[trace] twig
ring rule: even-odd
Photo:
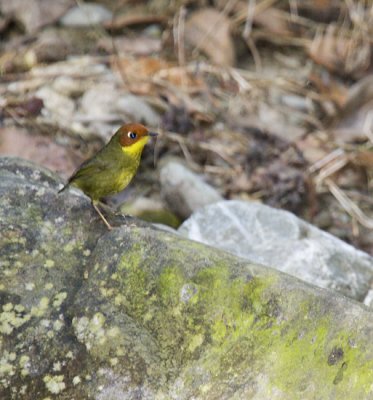
[[[342,157],[344,158],[338,158],[328,166],[327,167],[322,169],[316,178],[315,181],[316,186],[320,186],[326,178],[327,178],[341,169],[348,164],[349,161],[347,157]]]
[[[334,182],[329,179],[326,179],[325,183],[332,194],[340,204],[343,208],[350,216],[354,218],[362,225],[369,229],[373,229],[373,219],[367,216],[358,206],[358,205],[351,200]]]
[[[246,38],[246,42],[251,53],[252,54],[256,70],[258,73],[261,69],[262,71],[262,64],[260,54],[254,41],[251,37]]]
[[[252,30],[252,26],[255,12],[256,4],[256,0],[249,0],[248,3],[246,19],[244,29],[242,35],[245,40],[247,40],[250,36]]]
[[[373,142],[373,111],[369,111],[367,114],[365,119],[364,120],[363,127],[362,129],[364,133],[370,141],[372,144]]]
[[[185,50],[184,41],[185,25],[186,9],[183,5],[179,11],[177,19],[177,24],[174,23],[174,38],[178,56],[178,62],[180,66],[184,66],[185,64]],[[176,15],[175,18],[176,20]]]
[[[333,160],[340,157],[345,155],[345,154],[344,150],[339,148],[333,151],[321,159],[317,161],[312,165],[309,168],[309,173],[313,173],[320,169]]]

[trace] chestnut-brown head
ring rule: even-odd
[[[117,131],[116,135],[118,136],[119,142],[121,146],[124,153],[131,155],[136,155],[141,154],[143,148],[148,141],[151,136],[157,136],[157,133],[151,132],[144,126],[140,124],[134,123],[124,125]]]

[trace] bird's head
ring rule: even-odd
[[[157,136],[158,134],[150,131],[144,126],[140,124],[132,123],[122,126],[117,132],[115,136],[117,136],[121,147],[123,152],[129,155],[136,156],[140,155],[145,145],[148,141],[151,136]]]

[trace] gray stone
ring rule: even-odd
[[[71,125],[73,118],[75,110],[75,104],[73,100],[63,94],[59,93],[49,86],[44,86],[36,91],[36,97],[42,99],[44,103],[44,106],[42,110],[43,115],[49,120],[63,127],[67,128]]]
[[[0,10],[3,15],[11,16],[22,22],[25,28],[28,33],[33,33],[42,27],[53,23],[65,13],[75,2],[74,0],[58,0],[51,5],[51,0],[30,0],[26,1],[22,0],[0,0]]]
[[[135,121],[153,127],[157,127],[160,123],[160,117],[146,101],[140,97],[130,94],[126,94],[128,95],[121,96],[115,104],[116,111],[122,115],[125,120],[133,122]]]
[[[147,102],[140,97],[128,94],[122,94],[116,82],[112,80],[99,83],[93,86],[86,91],[82,97],[80,104],[80,115],[79,120],[89,122],[91,128],[106,140],[121,123],[137,122],[142,123],[150,127],[157,127],[160,122],[160,116],[149,106]]]
[[[218,192],[218,191],[208,184],[198,175],[191,171],[179,161],[170,158],[161,168],[160,171],[161,193],[163,198],[171,210],[182,219],[188,218],[192,213],[202,207],[222,200],[222,196]]]
[[[68,190],[57,195],[61,180],[48,171],[21,160],[0,157],[0,398],[9,400],[54,399],[147,399],[170,400],[255,399],[369,399],[373,397],[373,315],[370,310],[334,292],[319,289],[278,271],[252,264],[229,254],[131,220],[117,217],[109,213],[110,222],[118,227],[109,232],[94,212],[87,198],[77,191]]]
[[[257,203],[238,201],[224,201],[205,208],[194,214],[179,228],[179,232],[191,239],[223,249],[253,262],[273,267],[320,287],[336,290],[345,295],[359,301],[364,301],[371,286],[373,278],[373,258],[333,236],[298,218],[287,211],[279,210]]]
[[[78,5],[70,9],[60,20],[61,24],[65,26],[83,26],[97,25],[112,19],[112,13],[108,9],[103,6],[99,4],[91,3],[79,3]]]

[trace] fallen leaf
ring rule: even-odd
[[[126,78],[129,82],[134,81],[148,80],[155,74],[160,70],[168,68],[173,65],[165,60],[152,57],[130,58],[132,57],[119,57],[115,56],[112,60],[112,66],[114,70],[120,68],[122,73],[126,76]]]
[[[311,82],[319,94],[320,93],[325,100],[329,100],[336,104],[339,108],[343,108],[346,104],[348,97],[348,91],[347,87],[338,80],[335,79],[331,74],[325,73],[324,74],[313,72],[308,77],[310,84]]]
[[[160,15],[139,15],[137,14],[129,15],[121,15],[117,17],[112,21],[109,21],[103,24],[105,28],[111,31],[117,31],[121,30],[126,27],[130,26],[139,25],[162,24],[167,23],[167,17]]]
[[[373,140],[373,76],[367,76],[356,83],[349,89],[346,102],[340,113],[340,119],[334,124],[333,132],[336,140],[343,143],[360,142],[366,142],[369,138],[372,142]]]
[[[320,23],[321,22],[328,23],[332,21],[335,21],[345,16],[347,10],[346,3],[339,0],[304,0],[297,3],[297,9],[300,16],[312,19]]]
[[[197,48],[203,52],[216,64],[224,66],[233,66],[235,63],[235,51],[233,42],[230,31],[230,21],[227,16],[213,8],[205,8],[194,12],[187,20],[185,24],[185,41],[193,48]]]
[[[363,37],[361,34],[357,33],[352,37],[342,30],[338,30],[337,25],[330,24],[325,32],[317,35],[308,47],[308,52],[313,61],[325,67],[329,70],[343,76],[358,77],[364,76],[368,71],[371,64],[371,44],[368,38]]]
[[[17,117],[35,117],[39,115],[44,105],[44,101],[36,97],[32,97],[26,100],[15,102],[10,102],[4,107],[3,114],[4,116]]]
[[[189,93],[198,91],[207,90],[206,86],[203,80],[199,77],[197,73],[194,74],[183,67],[173,67],[160,70],[155,76],[158,78],[165,80],[178,87],[181,87],[189,92]]]
[[[328,150],[324,148],[323,142],[318,138],[316,134],[312,134],[300,139],[296,142],[297,147],[302,153],[307,162],[311,165],[322,159],[327,156]]]
[[[373,168],[373,151],[365,150],[361,151],[359,151],[355,152],[351,158],[352,163],[356,165],[371,169]]]
[[[284,37],[288,37],[292,35],[292,31],[289,26],[288,18],[288,14],[287,14],[280,10],[275,8],[268,8],[256,14],[255,13],[253,21],[256,25],[275,35],[283,36]]]

